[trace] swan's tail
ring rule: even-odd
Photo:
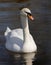
[[[10,31],[11,33],[11,30],[8,26],[4,34],[6,37]]]

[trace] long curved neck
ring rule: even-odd
[[[26,16],[21,15],[21,20],[23,31],[24,42],[28,40],[26,39],[29,39],[29,30],[28,21],[28,17]]]

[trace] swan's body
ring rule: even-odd
[[[33,39],[32,35],[30,34],[28,25],[28,21],[27,12],[28,14],[31,13],[29,9],[27,8],[23,8],[21,11],[21,18],[22,28],[24,29],[19,28],[21,29],[17,29],[11,30],[7,27],[7,29],[5,33],[6,39],[6,44],[5,45],[8,50],[15,52],[24,52],[22,53],[35,52],[37,49],[37,47],[34,40]],[[33,19],[33,18],[32,17],[32,19]]]

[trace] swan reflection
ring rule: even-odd
[[[37,53],[30,53],[22,54],[24,53],[19,53],[13,54],[15,53],[9,53],[10,57],[10,59],[12,59],[11,65],[12,64],[16,65],[14,64],[18,65],[16,64],[20,65],[24,65],[22,64],[27,65],[32,65],[32,63],[35,59],[35,54]]]

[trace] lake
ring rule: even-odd
[[[0,1],[0,65],[51,65],[51,1],[49,0],[50,1],[46,0],[25,0],[19,1],[21,0],[15,1],[17,0],[13,1],[15,0],[11,1],[13,0],[9,1],[11,0],[6,1],[8,0],[2,1],[4,0]],[[35,19],[32,23],[29,19],[29,24],[30,32],[33,36],[38,48],[36,55],[35,53],[25,54],[18,54],[20,53],[16,54],[13,55],[13,53],[9,52],[5,49],[5,45],[6,39],[5,41],[4,33],[8,25],[11,29],[13,29],[21,27],[20,20],[20,14],[19,16],[20,10],[22,7],[29,7],[31,9],[32,13],[33,17],[34,16]]]

